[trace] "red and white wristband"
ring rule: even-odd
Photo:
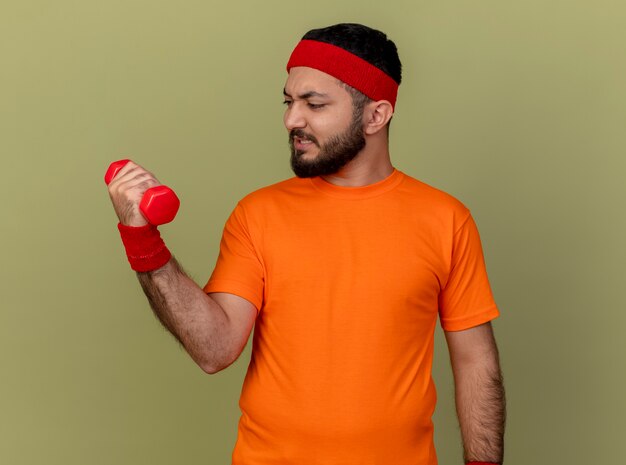
[[[139,227],[124,225],[118,222],[118,229],[126,251],[127,257],[132,269],[138,272],[148,272],[162,267],[170,260],[171,254],[161,237],[157,227],[151,224],[147,224]]]

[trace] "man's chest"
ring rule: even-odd
[[[340,211],[317,211],[306,214],[275,217],[264,233],[260,251],[265,265],[267,296],[302,293],[309,289],[332,295],[383,296],[399,296],[403,298],[435,302],[447,272],[449,249],[446,236],[427,219],[416,215],[408,215],[402,210],[387,209],[378,211],[361,211],[354,209]]]

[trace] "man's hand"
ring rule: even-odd
[[[505,419],[506,415],[504,386],[499,363],[499,356],[491,324],[487,323],[462,331],[445,331],[455,381],[456,407],[463,440],[465,462],[476,461],[502,463],[503,459]]]
[[[153,174],[131,161],[130,161],[122,168],[108,185],[109,194],[115,211],[121,223],[128,226],[133,226],[137,227],[146,225],[148,222],[140,212],[139,205],[145,192],[150,188],[160,185],[160,182],[155,178]]]

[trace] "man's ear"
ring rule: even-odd
[[[389,101],[385,100],[378,101],[374,101],[367,104],[364,113],[365,120],[364,123],[364,132],[368,135],[374,135],[387,125],[393,115],[393,108]]]

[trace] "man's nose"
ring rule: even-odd
[[[285,111],[284,118],[284,123],[287,130],[290,131],[294,129],[303,128],[306,126],[306,122],[304,116],[302,112],[295,103],[292,103],[290,107]]]

